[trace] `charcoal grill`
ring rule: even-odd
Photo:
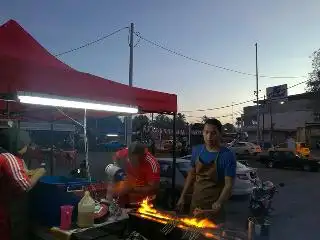
[[[182,229],[176,226],[171,232],[166,235],[161,231],[164,228],[165,224],[157,221],[152,220],[147,216],[143,216],[139,213],[133,212],[129,214],[129,221],[130,231],[136,231],[138,232],[148,239],[153,240],[175,240],[182,239],[186,232],[186,229]],[[212,229],[208,230],[204,229],[202,233],[209,232],[211,233],[211,237],[207,237],[203,234],[200,234],[197,240],[246,240],[247,238],[246,234],[237,231],[218,229]],[[184,238],[187,240],[189,238]]]
[[[148,219],[144,217],[138,213],[130,213],[129,216],[129,225],[132,231],[136,231],[140,233],[148,239],[157,240],[171,240],[169,239],[175,240],[182,239],[182,238],[185,234],[185,230],[178,227],[175,227],[171,232],[166,235],[163,233],[161,231],[165,225],[166,224],[162,223]],[[198,240],[209,240],[216,239],[214,238],[208,238],[201,234],[197,239]]]

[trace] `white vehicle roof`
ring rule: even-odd
[[[176,162],[179,163],[190,163],[190,160],[185,159],[181,158],[176,158]],[[156,158],[160,161],[164,161],[171,162],[174,160],[171,158]]]
[[[245,165],[237,161],[237,172],[248,171],[250,171],[255,170],[253,168],[245,166]],[[185,156],[181,158],[177,158],[176,161],[178,163],[190,163],[190,160],[184,159],[184,157],[187,157],[192,155],[188,155],[186,156]],[[158,158],[159,162],[160,161],[172,162],[174,160],[171,158]]]

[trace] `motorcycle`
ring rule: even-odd
[[[253,180],[254,187],[252,192],[250,196],[249,207],[250,211],[252,215],[255,219],[263,219],[267,218],[274,209],[272,207],[272,202],[275,194],[278,193],[278,186],[282,188],[285,184],[281,183],[277,186],[270,181],[265,181],[263,182],[259,180],[255,180],[254,182]]]

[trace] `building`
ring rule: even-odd
[[[315,112],[316,107],[315,103],[320,101],[316,101],[315,93],[302,93],[304,94],[290,95],[285,102],[278,101],[268,102],[263,100],[259,101],[260,105],[260,113],[259,117],[260,121],[260,126],[261,140],[268,141],[272,141],[276,144],[284,142],[287,136],[290,135],[295,137],[297,133],[297,129],[306,128],[307,124],[309,129],[311,125],[313,129],[320,127],[320,121],[319,114]],[[243,118],[243,130],[247,132],[249,140],[252,141],[256,140],[257,136],[257,105],[245,107],[244,106],[242,120]],[[320,135],[319,131],[312,131],[308,130],[308,132],[313,132],[315,133],[310,143],[314,147],[316,142],[320,140]]]

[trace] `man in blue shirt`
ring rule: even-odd
[[[214,217],[214,220],[219,221],[219,216],[221,221],[224,221],[223,203],[229,198],[231,194],[233,184],[233,180],[236,174],[236,160],[233,152],[227,148],[221,145],[221,137],[222,125],[220,121],[216,119],[209,119],[205,121],[203,132],[204,144],[193,147],[191,164],[192,168],[188,174],[184,187],[177,205],[178,209],[182,208],[184,204],[184,198],[190,186],[193,186],[193,192],[191,206],[191,210],[193,214],[199,216],[203,215],[206,217]]]

